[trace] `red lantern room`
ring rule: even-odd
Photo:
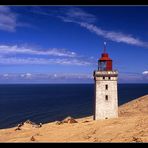
[[[103,52],[101,57],[98,61],[98,70],[101,71],[112,71],[112,59],[110,59],[108,53],[106,53],[106,42],[104,42],[104,52]]]

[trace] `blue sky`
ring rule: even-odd
[[[113,61],[113,67],[119,71],[119,83],[148,83],[148,6],[70,6],[0,6],[0,83],[93,83],[93,71],[97,69],[97,61],[103,50],[103,42],[107,42],[107,51],[112,59]]]

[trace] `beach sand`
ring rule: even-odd
[[[77,123],[64,123],[59,125],[54,122],[46,124],[43,124],[43,126],[39,128],[32,127],[32,126],[28,124],[24,124],[21,128],[21,130],[16,130],[15,131],[16,127],[8,129],[1,129],[0,132],[0,142],[148,142],[148,95],[139,98],[125,104],[119,107],[119,118],[102,120],[94,121],[92,117],[87,117],[75,120],[79,122]]]

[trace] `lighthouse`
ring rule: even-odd
[[[104,49],[100,59],[98,61],[98,70],[94,71],[94,79],[95,85],[94,90],[95,88],[95,93],[94,98],[95,96],[94,103],[94,120],[102,119],[117,118],[118,116],[118,102],[117,83],[118,73],[115,69],[114,71],[112,65],[113,62],[109,55],[106,51],[106,43],[104,43]]]

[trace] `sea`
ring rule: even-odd
[[[13,127],[22,122],[29,120],[36,123],[42,123],[44,124],[50,122],[61,120],[68,116],[76,118],[80,118],[93,115],[94,88],[94,84],[8,84],[2,85],[0,85],[0,129]],[[118,102],[119,106],[130,101],[142,96],[148,94],[148,84],[118,84]]]

